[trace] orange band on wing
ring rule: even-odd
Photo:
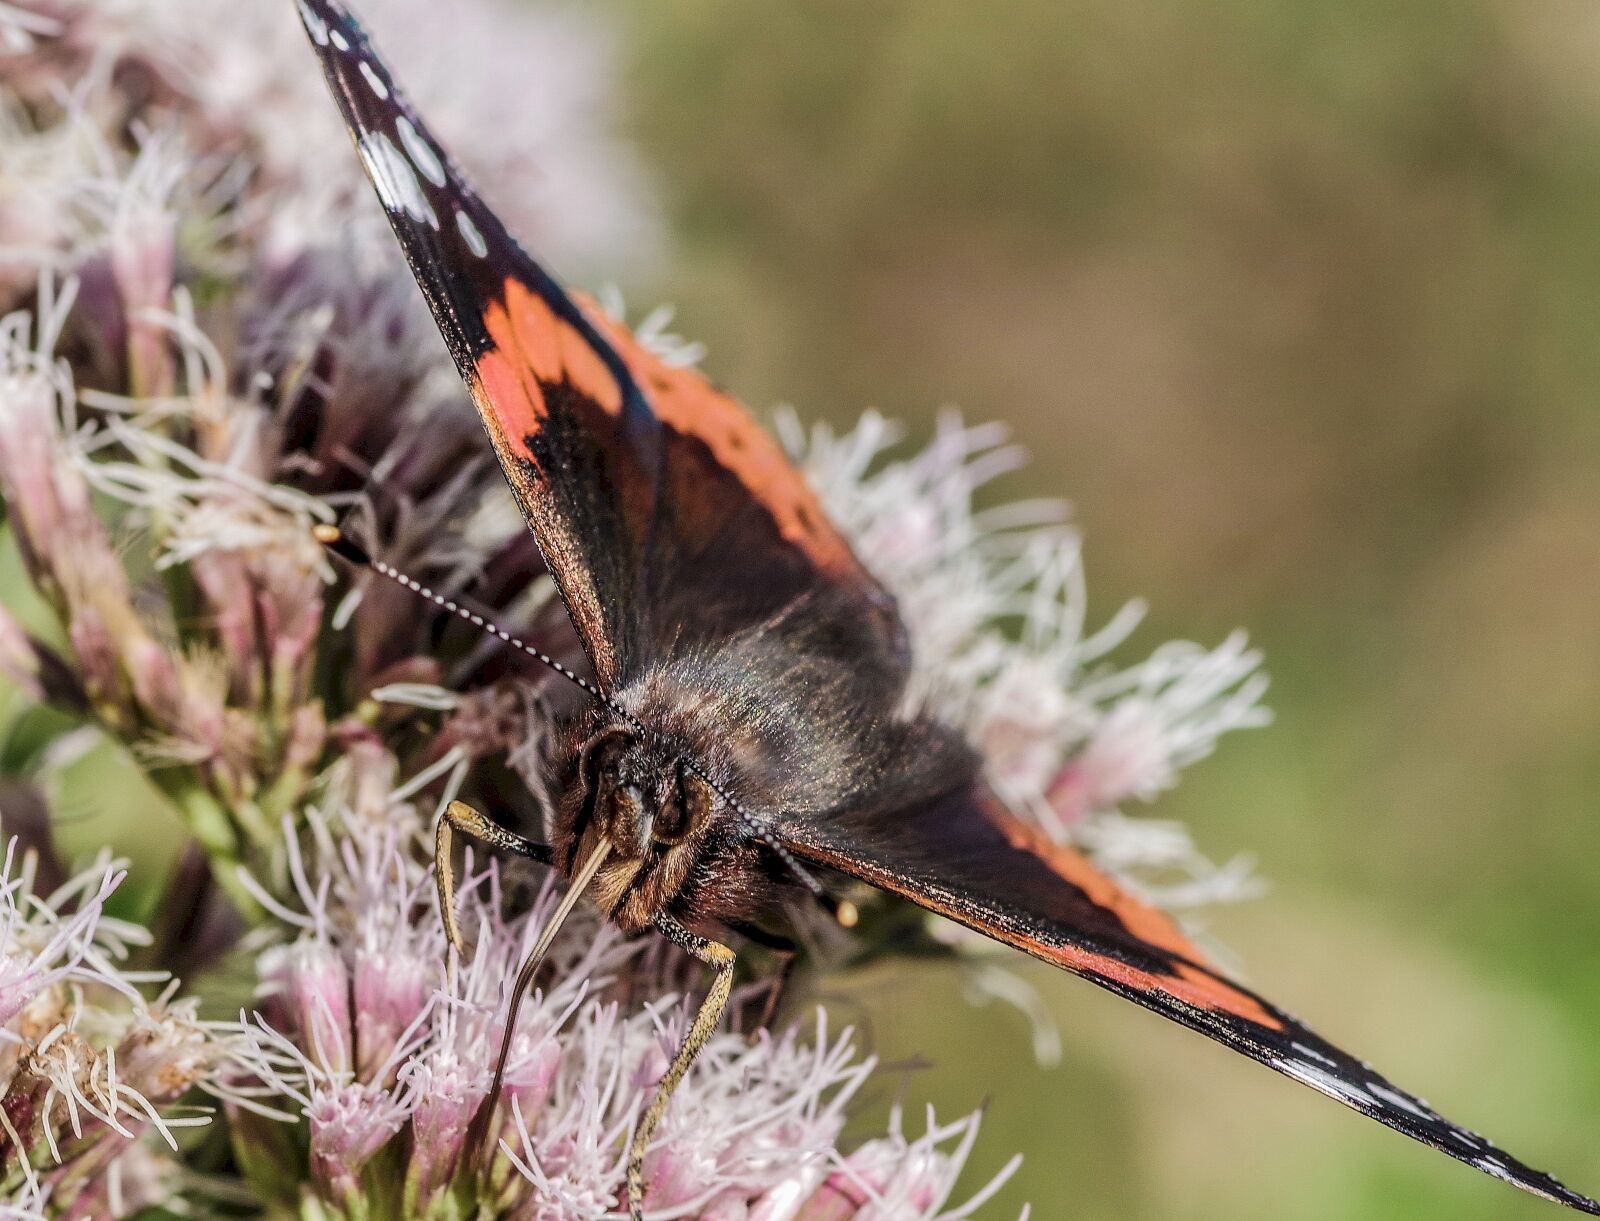
[[[620,357],[661,422],[682,435],[694,437],[707,446],[719,465],[732,473],[771,516],[781,535],[825,571],[854,570],[859,564],[844,539],[830,523],[813,491],[777,443],[755,423],[742,405],[716,389],[696,371],[667,365],[594,303],[574,293],[575,301]],[[526,456],[523,438],[542,420],[543,387],[566,383],[611,414],[621,413],[622,390],[599,354],[577,329],[556,315],[545,301],[515,277],[505,280],[500,299],[487,307],[482,320],[494,347],[476,360],[493,414],[507,431],[506,444]],[[512,369],[526,382],[521,393],[512,393]],[[533,410],[525,413],[520,403],[531,403]]]
[[[513,278],[506,281],[504,290],[505,306],[492,305],[486,317],[486,326],[495,343],[502,348],[510,346],[520,351],[524,365],[540,381],[553,383],[563,379],[563,368],[555,317],[547,304],[524,286],[519,280]]]
[[[1254,997],[1199,968],[1180,962],[1172,963],[1174,975],[1150,973],[1128,965],[1116,959],[1074,946],[1051,945],[1024,936],[1008,939],[1018,948],[1034,956],[1070,969],[1090,972],[1143,992],[1164,992],[1199,1009],[1228,1013],[1272,1030],[1284,1030],[1284,1020]]]
[[[556,327],[563,369],[567,382],[598,404],[609,414],[620,414],[622,406],[622,390],[615,377],[587,339],[569,325],[558,321]]]
[[[503,401],[490,392],[496,414],[502,418],[518,441],[524,432],[532,431],[543,418],[544,387],[566,383],[611,415],[621,413],[622,389],[590,343],[570,323],[558,318],[546,303],[514,277],[504,283],[503,300],[492,302],[482,315],[485,329],[495,346],[477,358],[477,367],[488,388],[489,376],[484,372],[486,364],[504,365],[495,372],[495,384],[502,392],[511,386],[504,369],[514,369],[523,384],[522,394]],[[517,399],[524,399],[538,405],[531,418],[521,421]],[[511,426],[513,414],[526,426],[519,432]]]
[[[530,385],[520,362],[500,349],[493,349],[480,356],[475,365],[481,398],[480,412],[490,425],[491,435],[498,447],[505,446],[520,456],[529,456],[524,438],[541,426],[545,413],[544,396],[537,384]]]
[[[733,473],[772,517],[784,539],[801,549],[823,571],[840,571],[860,567],[847,542],[831,524],[813,490],[774,439],[755,422],[743,404],[718,390],[695,369],[671,366],[641,344],[630,331],[584,297],[576,297],[581,308],[614,347],[646,395],[658,419],[677,432],[696,438],[708,447],[718,464]]]
[[[996,800],[985,804],[985,812],[1013,846],[1039,858],[1061,877],[1080,889],[1095,904],[1112,912],[1131,933],[1150,944],[1196,962],[1205,962],[1205,956],[1167,914],[1137,899],[1073,848],[1052,841],[1039,830],[1023,822]]]
[[[1112,912],[1130,933],[1155,947],[1180,956],[1189,961],[1172,963],[1176,977],[1153,975],[1085,952],[1036,943],[1020,947],[1059,963],[1066,960],[1143,990],[1154,986],[1199,1007],[1226,1011],[1273,1029],[1282,1029],[1282,1021],[1254,998],[1202,969],[1206,957],[1168,915],[1134,896],[1072,848],[1055,842],[1019,819],[997,801],[986,802],[986,813],[1012,845],[1037,857],[1096,904]]]

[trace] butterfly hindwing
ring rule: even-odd
[[[1166,915],[1143,903],[1071,849],[1052,843],[1009,813],[980,785],[918,809],[887,813],[873,820],[780,820],[777,829],[786,846],[802,858],[860,879],[1077,975],[1208,1036],[1367,1115],[1496,1177],[1570,1207],[1600,1216],[1600,1206],[1506,1154],[1477,1134],[1459,1127],[1261,997],[1224,976]]]
[[[566,291],[522,249],[467,181],[406,99],[362,31],[337,0],[296,0],[362,159],[493,442],[500,464],[535,535],[603,688],[616,689],[642,664],[657,662],[763,620],[818,589],[851,602],[868,628],[867,646],[900,656],[905,646],[893,602],[857,561],[787,457],[741,406],[692,370],[670,366],[592,303]]]

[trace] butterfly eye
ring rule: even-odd
[[[675,784],[670,785],[666,798],[658,807],[652,827],[652,837],[655,842],[666,845],[678,844],[698,833],[709,820],[715,795],[705,780],[685,767],[680,760],[676,770]]]
[[[584,793],[591,798],[598,792],[602,773],[614,766],[634,740],[632,735],[625,727],[611,726],[599,731],[582,744],[579,756],[579,774]]]

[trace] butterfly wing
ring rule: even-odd
[[[870,656],[904,659],[907,650],[893,601],[860,565],[794,466],[742,406],[693,371],[668,365],[591,302],[567,292],[522,249],[463,176],[408,102],[356,22],[337,0],[298,0],[300,12],[363,162],[469,390],[603,688],[613,691],[646,666],[764,620],[805,596],[825,591]]]
[[[1598,1216],[1600,1205],[1514,1159],[1474,1132],[1459,1127],[1267,1001],[1219,973],[1168,917],[1136,899],[1074,851],[1053,843],[1022,823],[979,786],[917,810],[830,819],[780,819],[775,828],[784,844],[800,858],[860,879],[1095,983],[1195,1030],[1328,1095],[1394,1129],[1532,1193]]]

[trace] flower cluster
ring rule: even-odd
[[[0,226],[12,251],[67,257],[95,240],[95,230],[109,220],[130,240],[163,227],[153,213],[172,212],[211,255],[228,255],[240,237],[288,258],[321,244],[355,220],[382,221],[318,73],[307,66],[303,32],[291,2],[236,5],[224,12],[208,0],[3,0],[0,4],[0,73],[10,97],[1,118],[7,146],[7,176],[0,193]],[[605,28],[573,11],[501,2],[443,6],[424,0],[373,0],[361,8],[385,47],[464,165],[488,185],[512,224],[567,261],[593,269],[625,268],[651,256],[659,227],[637,162],[610,130],[614,51]],[[115,168],[117,145],[131,136],[146,152],[140,175],[122,175]],[[529,80],[538,80],[537,105],[521,107],[516,123],[505,122],[507,99],[524,97]],[[28,121],[43,110],[69,119],[40,128]],[[241,189],[255,197],[243,216],[230,204]]]
[[[932,443],[910,458],[893,456],[901,430],[871,411],[843,436],[820,424],[807,431],[791,413],[780,418],[781,435],[866,563],[895,593],[913,639],[915,670],[910,698],[964,728],[984,759],[988,779],[1002,797],[1060,841],[1071,842],[1144,895],[1172,909],[1239,897],[1251,891],[1244,861],[1217,867],[1200,854],[1181,825],[1126,817],[1123,806],[1150,800],[1174,785],[1181,768],[1208,755],[1223,732],[1267,723],[1260,658],[1237,633],[1211,650],[1183,641],[1165,643],[1137,664],[1121,668],[1110,660],[1141,622],[1144,605],[1130,603],[1096,631],[1089,631],[1080,535],[1070,526],[1065,504],[1047,500],[976,508],[979,489],[1025,460],[1000,425],[968,427],[952,412],[942,417]]]
[[[173,922],[153,937],[103,914],[122,873],[113,864],[34,890],[52,838],[47,817],[26,833],[39,851],[8,857],[0,905],[1,1216],[120,1216],[197,1191],[190,1165],[225,1166],[222,1183],[278,1216],[582,1218],[615,1215],[631,1133],[684,1028],[698,978],[677,953],[578,923],[559,943],[515,1032],[486,1170],[467,1157],[463,1133],[489,1091],[513,969],[550,908],[541,880],[480,866],[458,892],[472,950],[456,960],[430,907],[429,820],[459,795],[521,826],[538,826],[542,796],[528,782],[554,691],[531,660],[395,586],[336,571],[310,537],[313,525],[337,520],[386,561],[448,597],[478,606],[575,666],[583,656],[419,295],[373,203],[287,3],[221,7],[208,0],[0,0],[0,481],[7,534],[37,598],[0,608],[0,671],[47,716],[28,766],[45,779],[86,733],[111,741],[166,799],[195,840],[156,907]],[[1179,828],[1122,812],[1166,788],[1226,730],[1260,722],[1258,659],[1235,638],[1214,649],[1167,644],[1130,669],[1108,664],[1138,613],[1087,633],[1079,541],[1052,504],[975,510],[978,488],[1018,460],[998,430],[945,422],[926,451],[901,457],[894,427],[872,414],[846,435],[779,422],[835,518],[901,601],[918,661],[913,697],[966,730],[1008,801],[1149,893],[1178,905],[1239,892],[1238,871],[1209,865]],[[804,1032],[717,1033],[671,1105],[646,1162],[651,1217],[758,1221],[881,1221],[970,1215],[987,1196],[950,1203],[977,1118],[840,1149],[846,1110],[873,1066],[821,1018]],[[583,267],[648,257],[654,223],[631,161],[607,133],[608,42],[589,22],[506,0],[372,2],[376,30],[457,151],[535,244]],[[123,961],[131,950],[182,971],[203,996],[229,1003],[225,955],[252,968],[260,993],[240,1021],[214,1026]],[[174,1110],[198,1086],[222,1113],[201,1159],[175,1132],[204,1116]],[[676,364],[701,358],[656,312],[638,328],[647,343]],[[13,835],[43,799],[25,784],[0,788],[0,815]],[[539,63],[538,117],[507,124],[503,103],[532,72]],[[474,67],[430,91],[431,50],[448,40]]]
[[[0,1197],[16,1216],[128,1217],[170,1198],[180,1129],[208,1122],[206,1113],[177,1107],[192,1088],[206,1083],[227,1054],[226,1041],[197,1017],[194,1000],[175,1001],[171,988],[147,1001],[139,986],[161,981],[160,974],[132,972],[124,964],[132,950],[149,942],[145,929],[105,915],[103,906],[127,875],[118,862],[106,861],[45,893],[38,893],[39,857],[11,839],[0,867],[0,1151]]]
[[[294,898],[282,903],[267,885],[251,884],[292,936],[260,954],[261,1007],[236,1028],[240,1047],[220,1091],[239,1131],[302,1118],[308,1131],[310,1181],[299,1182],[295,1151],[262,1139],[259,1147],[279,1154],[250,1159],[250,1180],[263,1198],[303,1209],[307,1195],[333,1213],[422,1218],[458,1216],[465,1200],[488,1216],[580,1219],[611,1215],[623,1193],[629,1137],[675,1049],[688,1014],[674,995],[683,967],[676,957],[643,960],[643,946],[588,918],[567,929],[522,1014],[509,1049],[486,1168],[468,1160],[467,1128],[488,1095],[512,978],[554,905],[549,884],[532,888],[531,901],[508,919],[497,867],[466,875],[458,912],[473,948],[457,961],[432,910],[433,883],[423,850],[428,824],[413,805],[385,792],[384,760],[373,752],[341,768],[306,822],[305,845],[289,830],[283,870]],[[831,1036],[820,1012],[813,1035],[715,1035],[677,1092],[645,1162],[647,1213],[662,1219],[955,1217],[945,1208],[977,1124],[973,1118],[908,1143],[896,1130],[845,1157],[836,1151],[848,1103],[874,1067],[856,1055],[849,1032]]]

